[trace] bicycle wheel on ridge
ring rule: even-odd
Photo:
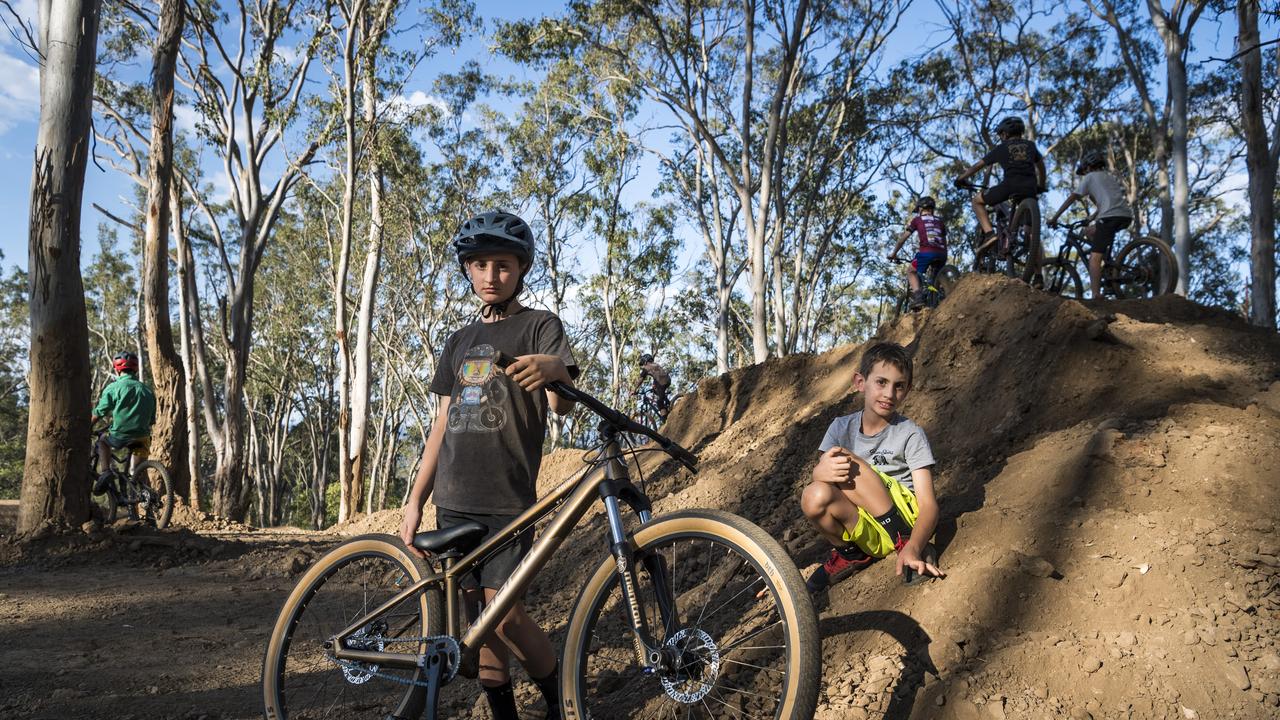
[[[638,607],[653,637],[673,659],[673,668],[646,675],[637,661],[626,607],[613,558],[601,564],[579,595],[568,626],[561,665],[565,717],[586,718],[660,717],[808,719],[815,712],[821,676],[821,643],[811,599],[792,561],[776,540],[745,519],[720,511],[692,510],[659,517],[634,532]]]
[[[1083,282],[1073,262],[1068,259],[1060,257],[1056,257],[1046,261],[1043,266],[1042,271],[1044,290],[1051,294],[1078,300],[1084,300]]]
[[[142,521],[154,525],[158,529],[167,528],[174,509],[175,497],[170,476],[163,464],[155,461],[146,461],[137,465],[133,473],[133,483],[138,495],[136,509],[137,514]]]
[[[1162,241],[1153,237],[1138,237],[1129,242],[1120,250],[1110,268],[1112,285],[1121,299],[1132,299],[1151,298],[1174,292],[1178,277],[1178,263],[1173,251]]]
[[[364,614],[372,611],[427,574],[425,563],[408,552],[398,537],[371,533],[348,540],[317,560],[291,591],[276,620],[265,654],[262,680],[266,717],[272,720],[340,718],[383,718],[390,714],[417,717],[407,708],[422,702],[423,691],[407,683],[420,678],[418,670],[379,667],[337,660],[324,645],[337,633]],[[407,599],[358,632],[368,638],[368,648],[410,653],[422,652],[423,642],[415,640],[397,643],[396,638],[417,638],[441,634],[444,626],[441,591],[434,585],[418,596]]]

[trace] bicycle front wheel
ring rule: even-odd
[[[1173,251],[1162,241],[1153,237],[1138,237],[1124,246],[1109,269],[1111,284],[1120,299],[1135,299],[1150,298],[1174,292],[1178,278],[1178,263]]]
[[[350,539],[320,558],[301,578],[284,603],[267,646],[262,679],[266,717],[273,720],[343,718],[419,717],[425,694],[414,682],[422,680],[421,670],[392,668],[336,659],[330,641],[338,633],[422,578],[428,570],[422,561],[409,553],[399,539],[389,535],[371,534]],[[424,637],[441,634],[443,626],[442,595],[435,585],[378,616],[352,636],[351,642],[369,650],[419,654],[425,646]]]
[[[821,673],[821,645],[815,612],[798,570],[778,542],[748,520],[720,511],[692,510],[656,518],[633,534],[638,595],[633,610],[622,596],[617,568],[612,558],[601,565],[580,594],[570,620],[564,648],[562,684],[565,716],[581,718],[669,717],[811,719],[816,707]],[[628,616],[638,611],[664,656],[661,670],[647,675],[639,664]]]
[[[167,528],[174,509],[175,497],[170,476],[163,464],[155,461],[146,461],[137,465],[133,473],[134,490],[136,491],[136,508],[139,519],[148,524],[153,524],[158,529]]]
[[[1083,284],[1074,263],[1064,257],[1057,257],[1046,261],[1042,269],[1042,274],[1044,290],[1049,293],[1072,299],[1084,300]]]

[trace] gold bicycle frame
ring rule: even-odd
[[[616,439],[610,439],[581,474],[564,482],[521,514],[499,533],[486,541],[443,571],[426,576],[370,612],[357,619],[333,638],[334,658],[400,668],[415,668],[421,664],[422,654],[363,650],[347,647],[347,639],[397,605],[424,591],[429,585],[444,580],[446,596],[446,634],[458,639],[460,627],[458,580],[494,550],[529,530],[563,503],[564,507],[556,514],[515,570],[459,640],[461,655],[460,666],[464,668],[478,660],[478,653],[484,639],[515,604],[597,498],[601,485],[608,481],[629,482],[629,475]],[[651,649],[654,644],[645,627],[637,627],[641,644]],[[631,585],[624,572],[624,592],[634,597]]]

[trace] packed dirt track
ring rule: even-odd
[[[888,560],[836,586],[819,599],[824,668],[818,718],[1280,718],[1280,469],[1280,338],[1174,296],[1151,302],[1081,303],[1053,298],[1002,278],[968,276],[942,306],[882,328],[880,337],[905,343],[915,354],[915,386],[902,411],[926,429],[933,444],[943,520],[936,538],[947,579],[905,588]],[[395,530],[399,513],[390,510],[323,533],[247,528],[183,512],[173,530],[159,532],[122,526],[24,542],[8,534],[0,544],[0,718],[248,718],[261,716],[259,681],[265,641],[288,588],[310,561],[347,534]],[[716,507],[745,515],[782,540],[807,576],[827,548],[800,516],[797,502],[830,419],[854,410],[850,379],[862,346],[849,345],[818,356],[791,356],[705,380],[677,405],[664,431],[700,456],[703,471],[693,477],[652,452],[639,462],[658,513],[688,507]],[[601,518],[596,514],[534,584],[528,604],[557,642],[582,579],[606,557]],[[448,687],[443,703],[449,717],[489,717],[473,682]],[[564,480],[578,467],[580,451],[560,451],[544,462],[543,487]],[[517,670],[519,697],[536,694]]]

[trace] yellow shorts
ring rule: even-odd
[[[845,530],[842,536],[845,540],[854,544],[873,557],[880,558],[886,557],[895,551],[894,544],[887,531],[863,508],[859,507],[859,518],[854,528]],[[912,491],[893,478],[881,472],[877,468],[876,472],[884,483],[894,504],[910,525],[914,526],[919,513],[917,501]]]

